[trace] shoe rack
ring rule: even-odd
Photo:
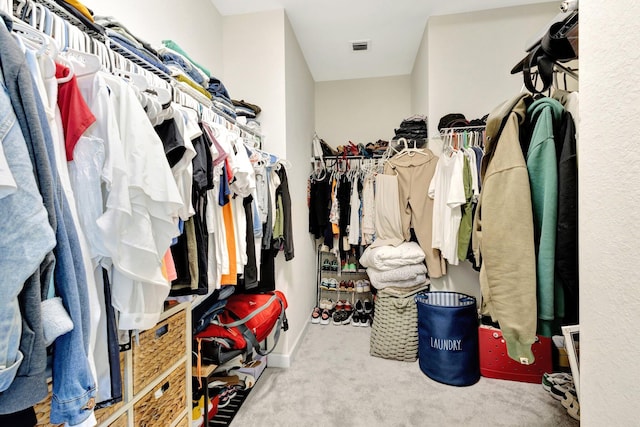
[[[372,299],[371,289],[371,285],[365,269],[360,265],[353,255],[343,261],[332,251],[323,250],[323,246],[318,246],[317,255],[317,294],[316,305],[319,306],[322,299],[330,299],[334,302],[341,300],[347,300],[354,306],[358,299]]]

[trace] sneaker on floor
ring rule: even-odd
[[[567,408],[567,413],[573,418],[579,421],[580,419],[580,406],[578,401],[574,400],[569,408]]]
[[[575,395],[576,393],[575,389],[572,384],[570,385],[553,385],[551,388],[550,393],[553,398],[557,400],[562,401],[567,393],[571,393]]]
[[[354,311],[352,317],[351,321],[351,325],[356,327],[360,326],[360,314],[356,311]]]
[[[314,324],[319,324],[321,319],[321,311],[320,307],[315,307],[312,313],[311,318],[311,323]]]
[[[344,310],[343,313],[344,313],[342,323],[342,325],[347,325],[351,323],[352,319],[351,311]]]
[[[322,325],[327,325],[329,324],[330,314],[328,310],[326,309],[324,309],[321,314],[321,318],[320,323]]]
[[[542,386],[546,391],[550,392],[553,385],[560,385],[573,384],[573,379],[571,374],[565,373],[544,373],[542,379]]]
[[[363,327],[369,327],[370,325],[370,318],[369,314],[365,313],[360,315],[360,326]]]

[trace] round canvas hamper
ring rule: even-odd
[[[475,297],[455,292],[427,292],[418,294],[415,298],[417,303],[418,317],[419,351],[419,361],[420,369],[429,377],[441,383],[458,386],[466,386],[474,384],[479,380],[480,376],[478,341],[478,318]]]
[[[418,349],[417,314],[416,304],[414,298],[417,293],[429,289],[425,284],[410,288],[399,288],[389,287],[382,289],[378,292],[374,310],[375,315],[370,338],[370,355],[390,359],[413,362],[417,359]]]

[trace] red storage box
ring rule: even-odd
[[[550,337],[545,337],[537,336],[536,341],[532,346],[532,351],[535,358],[535,363],[528,365],[522,364],[510,358],[507,353],[506,343],[499,329],[484,325],[479,327],[480,374],[484,377],[531,383],[541,383],[543,374],[552,372],[552,354],[551,349],[552,343]]]

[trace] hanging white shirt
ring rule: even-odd
[[[358,180],[357,178],[352,181],[351,187],[350,208],[349,228],[348,237],[348,241],[350,245],[360,245],[360,212],[361,202],[359,197],[358,186]]]
[[[118,123],[127,166],[131,212],[118,218],[119,222],[113,225],[105,221],[99,224],[103,230],[116,230],[118,238],[110,242],[114,266],[112,289],[113,306],[120,311],[119,329],[148,329],[156,325],[163,308],[163,303],[171,288],[161,269],[162,260],[172,241],[179,233],[177,225],[178,212],[183,203],[164,152],[163,146],[132,89],[120,78],[107,75],[106,80],[111,90],[110,95]]]
[[[432,229],[432,247],[440,250],[444,258],[452,265],[458,265],[457,249],[458,241],[457,237],[461,219],[461,206],[466,202],[463,179],[463,170],[464,154],[460,151],[454,151],[451,156],[444,154],[439,158],[435,173],[430,184],[428,194],[434,201]]]
[[[185,151],[182,157],[171,169],[173,175],[182,199],[184,203],[179,212],[180,218],[185,221],[195,214],[195,212],[192,201],[193,167],[192,161],[197,154],[193,145],[192,140],[198,137],[201,133],[196,125],[197,132],[192,126],[186,124],[188,118],[183,110],[187,110],[178,104],[172,103],[173,112],[172,116],[176,123],[177,128],[181,135],[184,142]]]

